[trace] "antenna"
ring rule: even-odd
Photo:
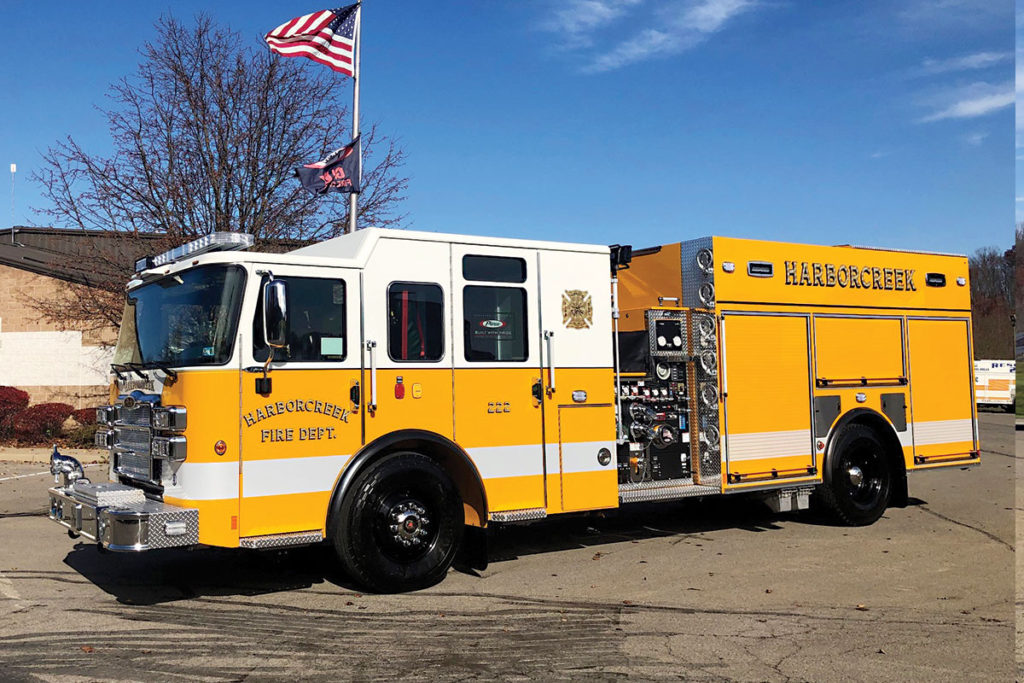
[[[10,204],[11,220],[11,236],[12,246],[15,242],[15,231],[14,227],[15,223],[15,177],[17,169],[16,163],[10,163],[11,183],[11,200]]]

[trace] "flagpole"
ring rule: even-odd
[[[360,76],[361,26],[361,2],[357,9],[356,24],[354,34],[355,47],[353,77],[353,110],[352,139],[355,140],[359,135],[359,110]],[[353,234],[356,230],[358,205],[358,192],[351,192],[349,196],[349,223],[347,232]],[[361,144],[359,153],[361,157]]]

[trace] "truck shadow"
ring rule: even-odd
[[[304,589],[325,582],[355,593],[363,592],[339,568],[328,545],[270,551],[207,548],[157,550],[139,554],[102,552],[92,543],[78,543],[63,562],[122,604],[152,605],[202,597],[251,596]],[[781,524],[835,525],[831,518],[812,509],[798,513],[775,513],[754,496],[735,496],[728,499],[686,500],[667,503],[637,504],[612,512],[558,517],[534,524],[501,526],[491,529],[487,535],[487,557],[490,564],[514,561],[519,557],[657,538],[673,538],[675,543],[700,543],[704,534],[733,528],[753,533],[768,533],[784,530]],[[465,573],[477,574],[457,562],[456,567]],[[919,499],[910,499],[909,505],[925,504]]]
[[[328,548],[319,546],[273,551],[255,551],[235,549],[199,548],[192,550],[173,549],[155,550],[143,553],[122,553],[102,552],[92,543],[78,543],[64,559],[64,563],[121,603],[136,605],[150,605],[200,597],[249,596],[308,588],[326,581],[348,589],[357,590],[332,564]]]
[[[737,529],[753,533],[762,533],[782,530],[781,522],[818,526],[843,526],[830,515],[813,507],[809,510],[789,513],[775,513],[756,495],[739,494],[731,496],[630,505],[608,513],[558,517],[543,521],[543,532],[538,533],[537,525],[507,526],[492,530],[488,537],[488,558],[491,563],[511,560],[526,555],[662,537],[676,537],[678,543],[699,541],[701,535],[728,529]],[[924,505],[925,501],[910,497],[907,506]]]

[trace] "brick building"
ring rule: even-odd
[[[0,385],[17,387],[28,392],[32,403],[59,401],[81,408],[96,405],[106,395],[109,369],[117,334],[112,330],[99,332],[63,330],[42,315],[38,301],[59,301],[64,290],[63,283],[88,284],[95,282],[98,254],[103,254],[106,261],[115,260],[126,264],[134,262],[135,254],[129,252],[144,248],[150,238],[128,241],[107,233],[47,228],[16,227],[0,232]]]
[[[158,254],[183,242],[155,234],[126,235],[112,232],[14,226],[0,231],[0,386],[14,386],[28,392],[32,403],[59,401],[78,407],[89,407],[102,403],[106,396],[116,331],[109,329],[97,332],[61,328],[41,312],[39,302],[60,302],[65,290],[64,283],[90,286],[105,280],[121,285],[127,271],[140,256]],[[283,252],[307,245],[307,241],[291,239],[276,239],[260,244],[260,251]]]

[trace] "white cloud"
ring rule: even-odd
[[[931,75],[945,73],[982,69],[1013,60],[1014,56],[1013,52],[1008,51],[1002,52],[996,52],[986,51],[944,59],[926,59],[922,64],[921,69],[922,73]]]
[[[658,30],[648,29],[641,32],[632,38],[622,42],[609,52],[594,58],[583,70],[588,73],[592,73],[608,71],[648,59],[677,53],[685,49],[680,36]]]
[[[922,123],[932,122],[950,119],[961,119],[974,118],[987,115],[1013,105],[1015,97],[1014,89],[1009,83],[997,85],[983,82],[978,82],[968,86],[952,90],[935,99],[932,106],[936,111],[918,120]]]
[[[1021,67],[1022,59],[1024,59],[1024,50],[1019,49],[1017,53],[1015,77],[1015,93],[1018,100],[1015,107],[1015,128],[1016,138],[1015,147],[1022,148],[1022,143],[1021,139],[1024,132],[1024,96],[1024,71]],[[1024,11],[1020,14],[1024,15]]]
[[[761,0],[663,0],[648,9],[641,7],[641,0],[572,0],[567,4],[560,4],[540,26],[544,30],[557,34],[562,47],[580,52],[588,62],[581,70],[587,73],[605,72],[650,59],[665,57],[691,49],[722,29],[734,18],[756,7]],[[598,51],[590,50],[598,41],[600,36],[602,48]]]
[[[625,15],[631,7],[641,4],[642,0],[570,0],[562,3],[539,25],[542,30],[560,34],[562,41],[562,46],[571,49],[592,45],[592,33],[597,30],[606,26]]]
[[[880,150],[874,152],[869,155],[869,158],[874,159],[878,159],[883,158],[889,155],[891,153],[888,151]]]
[[[1013,4],[994,0],[905,0],[894,3],[898,6],[897,16],[901,23],[916,34],[955,32],[961,34],[966,31],[988,30],[993,28],[1006,26],[1013,11]]]
[[[694,4],[685,10],[680,17],[682,27],[687,30],[693,30],[702,33],[712,33],[718,31],[733,17],[751,8],[755,3],[751,0],[705,0]]]
[[[964,136],[964,142],[970,146],[980,146],[981,144],[989,135],[989,131],[975,131]]]

